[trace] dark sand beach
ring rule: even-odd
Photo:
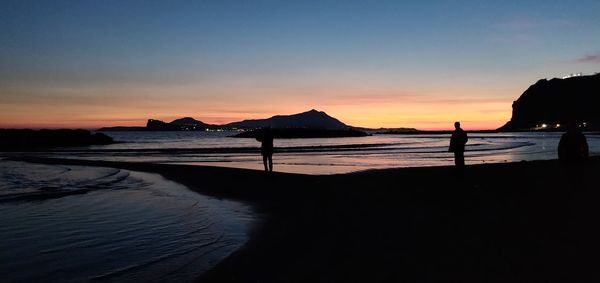
[[[556,160],[467,166],[464,176],[457,177],[453,167],[412,168],[377,170],[338,175],[319,176],[279,173],[268,174],[251,170],[196,166],[32,158],[19,159],[33,162],[112,167],[157,173],[205,195],[238,200],[253,204],[265,218],[255,230],[249,242],[200,278],[198,282],[425,282],[437,281],[470,282],[592,282],[600,280],[599,259],[600,245],[597,224],[600,213],[598,173],[600,169],[600,157],[591,159],[584,172],[570,173],[559,165]]]

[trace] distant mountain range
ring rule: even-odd
[[[513,110],[511,120],[495,131],[563,131],[568,123],[574,123],[585,130],[600,131],[600,111],[598,107],[600,103],[600,73],[588,76],[577,76],[566,78],[543,79],[530,86],[512,105]],[[351,130],[369,133],[408,134],[429,133],[429,131],[421,131],[411,128],[383,128],[375,129],[354,127],[346,124],[324,112],[313,109],[302,113],[287,115],[278,115],[263,119],[246,120],[220,125],[208,124],[190,117],[181,118],[167,123],[159,120],[149,119],[145,127],[110,127],[98,129],[101,131],[191,131],[224,130],[250,130],[267,127],[275,129],[303,129],[339,131]],[[294,133],[308,133],[308,131],[295,131]],[[322,133],[317,131],[312,131],[311,135],[315,133]]]
[[[556,78],[549,80],[543,79],[530,86],[513,104],[511,120],[497,130],[504,131],[556,130],[561,132],[568,123],[574,123],[587,130],[600,130],[600,73],[588,76],[578,76],[562,79]]]
[[[351,127],[343,123],[337,119],[330,116],[324,112],[313,109],[306,112],[290,115],[277,115],[266,119],[246,120],[238,122],[235,122],[224,125],[224,127],[231,128],[262,128],[266,127],[277,128],[311,128],[318,129],[339,130],[351,128]]]
[[[183,118],[177,119],[171,122],[170,123],[170,124],[187,127],[192,127],[209,128],[220,127],[217,125],[213,125],[204,123],[204,122],[197,120],[191,117],[185,117]]]
[[[202,131],[221,128],[219,127],[221,126],[208,124],[194,119],[190,117],[186,117],[184,118],[180,118],[168,123],[159,120],[149,119],[146,126],[146,130],[155,131],[179,131],[186,130],[190,131],[198,130]]]
[[[200,131],[223,129],[222,130],[242,129],[247,130],[268,127],[276,129],[309,129],[332,130],[342,130],[355,129],[364,130],[364,128],[359,129],[345,124],[339,120],[330,116],[324,112],[313,109],[312,110],[292,115],[277,115],[269,118],[263,119],[246,120],[220,125],[208,124],[190,117],[181,118],[170,122],[166,122],[153,119],[149,119],[145,127],[107,127],[99,129],[99,131],[175,131],[195,130]]]

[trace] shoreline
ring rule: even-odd
[[[372,170],[336,175],[307,175],[284,173],[265,174],[261,171],[218,167],[38,158],[8,158],[14,160],[42,163],[113,167],[160,174],[167,179],[180,183],[197,192],[213,197],[230,199],[251,204],[265,219],[251,231],[248,242],[199,278],[198,282],[301,281],[436,281],[440,280],[479,281],[566,281],[600,276],[585,258],[600,250],[595,240],[600,234],[590,230],[600,209],[596,209],[598,178],[592,174],[600,171],[600,157],[591,157],[586,174],[572,178],[558,164],[557,160],[477,165],[468,165],[463,178],[457,177],[452,167],[426,167]]]

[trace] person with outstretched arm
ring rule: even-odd
[[[273,164],[272,157],[274,148],[273,141],[273,135],[271,129],[268,127],[261,130],[257,137],[256,136],[257,141],[261,142],[261,153],[263,160],[264,168],[266,172],[273,172]]]

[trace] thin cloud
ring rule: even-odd
[[[450,98],[446,98],[446,95],[431,95],[428,93],[423,93],[419,94],[415,93],[403,93],[405,94],[387,95],[389,94],[367,95],[341,95],[320,99],[320,105],[351,106],[355,106],[360,105],[364,106],[383,105],[441,105],[461,105],[484,104],[496,104],[505,103],[509,104],[513,101],[510,99],[494,97],[487,97],[483,98],[479,97],[473,97],[463,96]]]
[[[507,44],[532,44],[539,43],[540,39],[536,36],[531,34],[523,33],[517,33],[513,34],[507,33],[503,33],[505,34],[496,34],[491,36],[491,41],[496,43]]]
[[[576,63],[587,64],[600,64],[600,54],[596,54],[592,55],[587,55],[576,59],[575,61]]]
[[[321,99],[320,103],[323,104],[340,106],[343,105],[363,105],[382,104],[395,103],[399,101],[404,101],[417,99],[421,96],[411,93],[404,93],[402,94],[363,94],[341,95],[336,95],[322,99]]]
[[[515,18],[503,22],[497,23],[495,27],[500,30],[507,31],[523,31],[540,29],[549,28],[557,28],[572,27],[577,25],[575,22],[567,20],[561,19],[547,19],[525,18]]]
[[[492,42],[507,44],[524,44],[528,45],[539,44],[543,43],[543,32],[550,30],[561,30],[575,27],[579,25],[577,22],[563,19],[546,19],[526,17],[520,17],[507,20],[502,22],[496,23],[493,27],[490,38]]]

